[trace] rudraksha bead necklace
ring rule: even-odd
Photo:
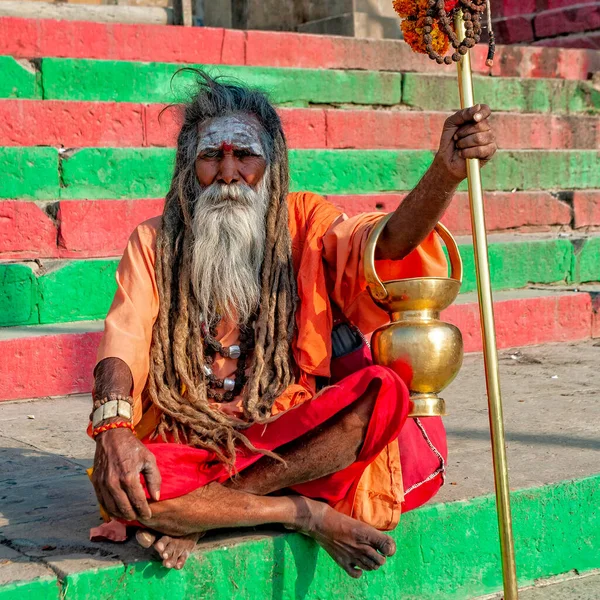
[[[248,356],[254,346],[254,320],[247,324],[240,326],[239,344],[225,347],[216,338],[219,319],[209,326],[202,325],[204,355],[203,375],[208,383],[207,390],[207,397],[218,403],[229,402],[241,393],[247,381],[246,370]],[[237,359],[237,365],[234,377],[218,378],[213,373],[212,367],[217,353],[224,358]],[[219,393],[215,390],[224,390]]]

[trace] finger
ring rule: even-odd
[[[161,484],[162,480],[161,475],[156,463],[156,460],[152,454],[150,458],[147,459],[141,472],[144,476],[146,484],[150,497],[155,501],[159,501]]]
[[[471,148],[464,149],[459,151],[460,157],[464,159],[479,159],[485,161],[490,160],[496,150],[495,144],[489,144],[485,146],[479,146]]]
[[[473,121],[478,122],[488,117],[492,113],[487,105],[478,104],[474,106],[466,108],[456,112],[447,119],[445,123],[445,128],[456,128]]]
[[[138,475],[134,476],[128,476],[126,480],[123,483],[123,489],[126,493],[130,503],[138,516],[142,519],[147,520],[152,517],[152,512],[149,505],[143,488]]]
[[[479,146],[486,146],[494,143],[495,140],[494,135],[491,131],[476,133],[461,139],[456,143],[456,147],[460,149],[469,148]]]
[[[478,123],[467,124],[462,126],[458,129],[454,135],[454,139],[457,140],[479,132],[490,131],[491,129],[491,125],[489,120],[485,120]]]
[[[132,521],[136,520],[136,514],[131,504],[127,495],[123,490],[119,488],[120,489],[113,489],[111,493],[112,494],[112,498],[120,516],[128,521]]]

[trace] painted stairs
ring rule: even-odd
[[[0,18],[0,401],[89,393],[96,346],[115,287],[114,272],[128,237],[136,224],[160,212],[173,164],[178,115],[166,106],[185,97],[191,80],[179,67],[202,65],[212,73],[235,77],[266,90],[279,107],[289,141],[292,189],[320,192],[351,215],[366,210],[392,211],[430,165],[444,119],[458,104],[455,72],[412,53],[403,42],[380,41],[280,33]],[[600,51],[500,46],[493,70],[485,67],[485,47],[474,50],[475,98],[492,106],[500,151],[483,173],[499,346],[503,348],[560,342],[577,342],[600,336],[597,318],[600,265],[600,91],[591,76],[600,70]],[[481,350],[467,195],[464,185],[443,221],[458,236],[465,265],[465,280],[459,301],[446,312],[447,319],[461,327],[468,352]]]

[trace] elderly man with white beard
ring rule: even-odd
[[[166,567],[181,569],[201,534],[211,529],[278,524],[314,538],[352,578],[380,567],[395,551],[395,541],[381,531],[395,528],[401,511],[411,510],[429,500],[443,483],[447,449],[440,419],[429,418],[427,431],[408,418],[408,389],[399,376],[386,368],[369,364],[360,332],[369,333],[386,321],[386,316],[370,299],[361,267],[365,243],[381,212],[348,217],[316,193],[289,193],[287,146],[278,113],[261,92],[199,74],[199,92],[187,106],[178,140],[174,173],[162,216],[141,224],[133,233],[116,273],[118,288],[106,322],[95,371],[94,406],[89,432],[97,443],[92,479],[106,522],[94,535],[124,538],[125,525],[136,525],[139,544],[156,550]],[[446,276],[446,262],[434,228],[466,173],[466,158],[488,161],[496,151],[487,105],[480,105],[450,115],[444,126],[438,152],[420,182],[393,213],[377,243],[377,270],[387,279],[424,276]]]

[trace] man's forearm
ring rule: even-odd
[[[450,203],[458,185],[459,181],[452,178],[435,159],[434,162],[414,189],[402,202],[393,214],[380,236],[376,250],[376,259],[384,259],[399,260],[405,257],[423,241],[436,225]]]
[[[124,396],[128,396],[132,393],[133,383],[133,378],[129,366],[121,359],[114,357],[110,357],[102,360],[97,366],[94,373],[95,378],[94,382],[93,399],[101,399],[111,394],[115,394]]]

